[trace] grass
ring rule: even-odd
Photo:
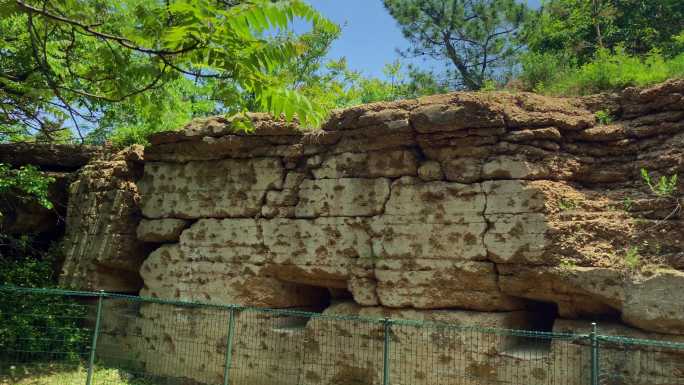
[[[530,55],[523,64],[523,73],[521,78],[527,87],[533,89],[538,93],[557,96],[570,96],[585,95],[609,91],[614,91],[633,86],[643,87],[659,83],[672,78],[684,78],[684,53],[668,59],[656,51],[644,56],[631,56],[619,48],[612,52],[604,49],[598,51],[593,61],[578,67],[574,67],[547,55]]]
[[[81,367],[67,367],[60,365],[49,364],[47,365],[28,365],[3,367],[0,371],[0,385],[81,385],[86,383],[87,372],[85,368]],[[125,372],[117,369],[99,368],[94,373],[94,385],[155,385],[157,384],[144,379],[133,378]]]
[[[624,258],[625,266],[630,269],[633,270],[637,269],[641,263],[641,257],[639,253],[639,247],[631,247],[626,250],[626,253]]]

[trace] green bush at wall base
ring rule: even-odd
[[[89,343],[91,336],[85,332],[81,325],[87,314],[87,307],[68,298],[59,296],[31,295],[16,296],[3,291],[0,295],[0,362],[8,362],[10,357],[13,361],[30,362],[45,355],[38,355],[34,352],[51,352],[55,359],[76,362],[80,360]],[[27,236],[16,238],[0,233],[0,243],[11,243],[14,247],[10,250],[6,247],[0,249],[0,285],[7,285],[27,287],[50,287],[55,285],[55,259],[58,258],[55,245],[47,251],[39,251],[32,248],[31,237]]]

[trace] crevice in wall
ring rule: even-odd
[[[328,288],[328,292],[329,291],[331,296],[330,300],[331,304],[337,302],[346,302],[349,300],[353,300],[353,296],[351,292],[347,289],[332,288]]]
[[[529,325],[530,325],[530,330],[544,332],[552,332],[555,320],[559,316],[558,307],[555,303],[551,303],[535,301],[528,301],[528,310],[531,314]]]
[[[395,181],[390,180],[389,183],[388,188],[388,192],[386,196],[382,205],[381,213],[378,215],[384,215],[387,211],[387,206],[391,198],[392,194],[392,190],[394,182]],[[370,217],[372,217],[377,215],[373,215]]]
[[[483,195],[484,204],[482,213],[482,217],[485,224],[485,228],[482,233],[482,245],[484,249],[486,256],[487,261],[493,262],[490,257],[488,247],[487,249],[486,237],[488,233],[494,225],[487,219],[488,199],[488,196],[482,183],[478,183],[480,187],[481,194]],[[498,286],[498,270],[496,270],[496,263],[494,265],[496,271],[497,281]]]
[[[285,314],[277,317],[272,320],[271,330],[275,332],[293,333],[302,333],[306,329],[308,322],[313,318],[307,313],[321,313],[333,303],[333,294],[330,290],[326,290],[327,295],[322,295],[320,298],[318,303],[305,307],[294,309],[291,314]],[[301,285],[304,290],[309,290],[311,289],[306,289],[307,285]]]
[[[551,344],[553,339],[544,334],[553,332],[554,323],[558,316],[558,309],[557,304],[534,301],[528,301],[528,316],[523,325],[518,325],[519,330],[528,330],[531,333],[516,333],[506,337],[508,340],[502,355],[508,356],[524,360],[531,360],[544,358],[551,353]]]

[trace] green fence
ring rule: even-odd
[[[500,384],[541,385],[616,385],[620,384],[684,385],[684,344],[610,336],[589,330],[586,334],[547,333],[462,326],[442,323],[331,315],[308,312],[168,301],[111,294],[40,289],[0,288],[0,385],[196,385],[200,384],[233,385],[420,385],[469,385]]]

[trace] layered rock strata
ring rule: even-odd
[[[683,333],[684,317],[680,304],[657,295],[658,290],[675,290],[684,284],[682,234],[681,184],[668,195],[651,190],[640,175],[644,168],[655,178],[680,173],[684,168],[684,81],[674,81],[646,90],[628,89],[621,94],[581,99],[558,99],[529,94],[487,93],[458,93],[405,101],[367,105],[336,112],[318,133],[303,133],[294,125],[254,115],[254,134],[234,133],[229,121],[217,118],[196,121],[181,131],[157,134],[147,149],[144,177],[140,182],[144,220],[139,229],[141,239],[154,239],[166,243],[149,256],[140,271],[146,284],[142,294],[171,298],[278,307],[316,305],[325,289],[347,289],[360,305],[399,308],[505,311],[523,310],[536,301],[556,304],[561,317],[622,316],[624,323],[664,333]],[[615,117],[611,124],[598,124],[594,113],[601,108]],[[152,229],[173,227],[160,236]]]
[[[142,285],[138,271],[149,250],[143,242],[137,239],[136,229],[141,217],[139,205],[140,196],[136,182],[141,176],[142,171],[143,151],[142,147],[132,147],[123,151],[94,160],[80,170],[77,180],[70,185],[65,234],[63,241],[64,252],[66,256],[60,281],[62,285],[83,290],[104,290],[112,292],[137,293]]]

